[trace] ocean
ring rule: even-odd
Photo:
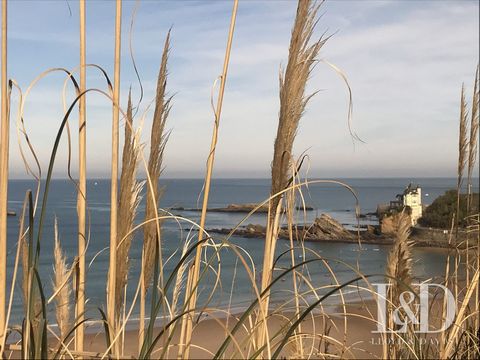
[[[98,319],[96,308],[105,306],[105,289],[108,270],[110,180],[92,179],[87,182],[89,238],[86,260],[88,266],[86,296],[89,315]],[[51,283],[53,272],[54,217],[57,217],[61,243],[70,264],[77,254],[76,187],[70,180],[52,180],[47,206],[44,229],[42,233],[39,271],[47,298],[52,294]],[[309,243],[305,245],[309,250],[304,254],[299,248],[295,254],[297,261],[310,257],[309,251],[314,252],[329,260],[329,264],[341,283],[357,276],[353,268],[358,267],[365,274],[383,274],[389,247],[380,245],[364,245],[365,250],[359,251],[357,244],[339,243]],[[339,179],[354,188],[358,195],[361,213],[365,214],[376,210],[377,204],[390,202],[410,183],[418,184],[422,189],[423,203],[428,204],[449,189],[456,188],[456,178],[411,178],[353,179]],[[242,309],[253,299],[252,287],[245,270],[231,249],[226,248],[221,251],[221,279],[210,302],[210,307]],[[307,222],[323,213],[327,213],[348,227],[355,227],[355,200],[351,193],[341,186],[332,184],[314,184],[302,190],[307,205],[316,209],[308,213]],[[265,200],[269,193],[270,183],[269,179],[218,179],[212,181],[209,208],[224,207],[232,203],[255,203]],[[195,208],[201,203],[202,179],[165,179],[160,182],[165,191],[159,205],[164,208],[182,207]],[[10,180],[8,210],[16,211],[17,215],[8,217],[8,279],[10,288],[15,259],[19,222],[25,192],[29,189],[35,190],[35,183],[28,180]],[[165,265],[165,274],[170,274],[180,256],[181,247],[187,239],[194,240],[197,235],[189,223],[169,220],[163,223],[162,246],[164,260],[171,258]],[[415,248],[413,253],[415,277],[425,279],[439,276],[444,272],[445,254],[440,250]],[[212,212],[207,215],[206,228],[232,228],[244,220],[243,224],[265,224],[266,214],[256,214],[245,220],[245,214]],[[130,304],[134,296],[140,273],[142,234],[138,230],[132,243],[130,258],[129,285],[127,289],[127,303]],[[261,267],[264,241],[260,239],[233,237],[232,242],[241,247],[249,254],[248,260]],[[308,270],[312,283],[318,287],[332,284],[334,280],[326,267],[320,261],[309,265]],[[18,323],[22,321],[21,273],[19,269],[12,309],[11,323]],[[199,288],[199,302],[206,301],[215,284],[215,272],[209,271],[205,275]],[[273,289],[273,301],[284,299],[290,290],[288,278]],[[199,213],[191,211],[172,211],[176,214],[198,222]],[[288,242],[279,239],[277,250],[278,255],[288,249]],[[285,256],[276,264],[279,269],[288,264],[289,256]],[[144,204],[139,207],[137,223],[144,218]],[[213,238],[219,241],[224,235],[212,234]],[[372,219],[361,219],[362,224],[371,223]],[[139,312],[136,306],[133,310],[133,318]],[[53,316],[53,308],[50,304],[48,312]],[[37,223],[40,208],[37,208]],[[303,215],[298,221],[304,222]]]

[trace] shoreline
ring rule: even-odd
[[[294,240],[298,241],[332,243],[356,243],[378,245],[393,245],[395,240],[395,236],[387,234],[376,235],[364,230],[360,231],[346,230],[350,232],[350,237],[345,237],[334,239],[327,237],[304,237],[300,239],[298,237]],[[453,242],[450,244],[446,241],[434,240],[430,239],[426,236],[423,236],[412,231],[412,235],[410,237],[414,247],[423,248],[436,248],[448,250],[453,250],[457,248]],[[254,231],[251,225],[247,225],[237,229],[233,232],[233,236],[240,236],[245,238],[258,239],[265,239],[265,234],[264,227],[259,225],[254,225]],[[209,233],[227,235],[231,233],[233,229],[229,228],[213,228],[205,230]],[[285,240],[289,240],[288,234],[280,232],[279,239]],[[464,245],[460,243],[458,246],[459,249],[463,249]],[[262,230],[257,230],[262,227]]]

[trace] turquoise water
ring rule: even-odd
[[[93,260],[89,267],[87,275],[87,290],[88,306],[92,316],[98,318],[95,308],[104,306],[106,281],[108,269],[109,213],[109,180],[89,180],[87,186],[90,238],[86,259],[88,264]],[[67,180],[53,180],[47,204],[45,225],[41,241],[41,252],[39,270],[47,297],[52,293],[51,284],[53,257],[53,217],[58,217],[59,233],[63,248],[71,262],[77,252],[76,195],[75,185]],[[362,213],[374,212],[378,203],[390,202],[410,182],[418,183],[422,188],[423,202],[428,204],[447,190],[455,187],[455,179],[436,178],[410,179],[340,179],[353,187],[358,194]],[[307,248],[330,260],[330,264],[340,282],[349,280],[357,276],[348,266],[358,267],[365,274],[379,274],[383,273],[389,246],[366,245],[364,251],[358,251],[357,244],[306,243]],[[221,283],[211,301],[211,306],[225,308],[230,302],[233,308],[243,308],[253,297],[252,286],[245,271],[231,249],[223,249],[220,254],[222,263],[221,270]],[[355,201],[350,192],[340,186],[331,184],[312,185],[303,191],[306,203],[317,210],[309,213],[307,221],[322,213],[328,213],[344,224],[352,226],[356,223],[354,215]],[[220,179],[213,181],[210,198],[210,207],[224,207],[231,203],[260,202],[268,197],[270,183],[265,179]],[[166,188],[161,203],[162,207],[195,207],[204,181],[197,179],[167,179],[160,184]],[[171,256],[171,260],[165,264],[165,274],[170,274],[179,256],[178,249],[189,238],[195,238],[196,232],[189,232],[190,226],[187,222],[179,223],[173,220],[164,222],[162,235],[164,260]],[[442,274],[445,258],[443,253],[426,249],[415,249],[414,254],[415,275],[421,278],[433,277]],[[136,289],[133,285],[138,283],[141,263],[141,231],[135,235],[131,250],[130,277],[132,285],[127,288],[127,302],[131,302]],[[26,189],[34,189],[34,183],[26,180],[11,180],[9,184],[9,209],[20,213]],[[8,277],[11,281],[16,251],[19,217],[8,217]],[[231,241],[246,250],[257,267],[261,267],[264,240],[235,237]],[[206,228],[233,227],[243,219],[244,214],[208,213]],[[325,286],[334,282],[323,263],[317,262],[309,265],[308,272],[315,286]],[[21,321],[22,309],[20,285],[17,281],[12,313],[13,323]],[[214,284],[215,276],[210,272],[205,275],[200,286],[200,301],[205,301]],[[287,276],[286,281],[282,281],[274,288],[274,302],[287,299],[290,283]],[[261,224],[265,222],[265,214],[255,214],[244,223]],[[175,211],[175,213],[197,222],[199,213],[190,211]],[[279,240],[277,254],[288,249],[288,242]],[[278,267],[287,266],[290,254],[279,260]],[[297,251],[295,255],[297,261],[303,261],[303,252]],[[143,205],[140,205],[137,220],[143,219]],[[212,235],[218,243],[223,235]],[[207,258],[214,253],[211,248],[207,253]],[[306,254],[306,259],[313,256]],[[135,307],[133,314],[138,313]]]

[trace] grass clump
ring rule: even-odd
[[[129,253],[133,237],[132,231],[137,210],[139,204],[141,199],[140,193],[143,187],[143,181],[138,181],[136,177],[139,158],[139,152],[141,148],[139,141],[139,134],[134,131],[133,126],[133,119],[131,98],[131,94],[129,94],[125,124],[125,137],[122,158],[122,170],[120,180],[120,187],[118,211],[118,236],[119,242],[117,252],[116,290],[115,291],[116,299],[115,304],[117,315],[120,314],[124,290],[128,279]]]
[[[71,308],[70,304],[72,291],[69,276],[70,269],[67,265],[65,255],[62,250],[58,234],[58,228],[57,221],[55,218],[55,227],[54,264],[54,278],[52,282],[53,292],[57,294],[55,297],[56,308],[55,310],[57,323],[61,337],[61,338],[65,338],[71,327]]]

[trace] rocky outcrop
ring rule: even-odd
[[[342,226],[339,222],[334,219],[329,215],[325,214],[321,214],[321,216],[315,219],[315,221],[311,227],[305,229],[304,237],[310,239],[338,240],[349,239],[353,237],[351,233]]]
[[[323,214],[316,219],[313,224],[307,225],[297,225],[293,231],[295,240],[308,241],[343,242],[352,243],[357,243],[359,239],[363,243],[390,244],[393,242],[392,237],[386,236],[378,235],[378,230],[372,226],[365,231],[352,231],[348,230],[337,221],[327,214]],[[264,238],[266,231],[264,226],[253,224],[249,224],[235,230],[234,235],[249,238]],[[279,239],[289,239],[288,228],[282,227],[279,232]],[[232,229],[222,228],[224,229],[207,229],[211,233],[230,234]]]

